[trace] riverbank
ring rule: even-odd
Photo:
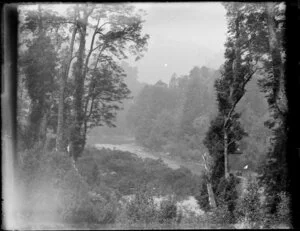
[[[198,175],[198,176],[202,174],[202,167],[203,167],[201,163],[184,161],[177,157],[169,156],[169,154],[167,153],[159,152],[155,152],[148,149],[140,146],[133,142],[126,142],[128,143],[115,144],[109,143],[105,143],[95,144],[94,146],[98,149],[102,149],[102,148],[114,150],[126,151],[134,154],[141,158],[162,159],[167,165],[169,167],[173,169],[177,169],[181,167],[181,166],[189,169],[193,174]]]

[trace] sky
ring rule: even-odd
[[[195,65],[200,67],[204,65],[208,67],[218,69],[224,60],[224,46],[227,28],[225,14],[227,13],[221,3],[213,2],[186,2],[180,3],[175,2],[171,3],[132,3],[138,9],[143,9],[147,14],[144,18],[145,22],[143,32],[149,34],[150,38],[148,42],[148,50],[142,59],[135,62],[133,57],[127,61],[130,65],[138,68],[138,80],[146,83],[153,84],[160,80],[168,83],[173,73],[177,73],[177,76],[189,74],[189,72]],[[65,11],[67,4],[55,4],[53,8],[57,11]],[[32,7],[38,9],[35,3]]]
[[[178,75],[188,74],[191,69],[195,66],[205,66],[217,69],[223,63],[224,45],[226,37],[226,31],[227,29],[225,16],[226,12],[221,3],[204,2],[178,3],[144,3],[134,4],[139,8],[143,9],[148,13],[145,17],[144,32],[150,35],[148,47],[148,51],[141,60],[135,62],[130,60],[129,64],[138,68],[139,81],[145,82],[151,84],[161,80],[167,83],[174,72]]]

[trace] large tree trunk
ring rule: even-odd
[[[61,77],[60,82],[59,100],[58,107],[58,122],[57,129],[56,146],[56,150],[59,151],[63,151],[64,149],[64,144],[63,140],[64,134],[64,109],[65,89],[67,80],[72,59],[74,43],[76,34],[77,32],[77,28],[75,25],[72,34],[70,46],[70,51],[67,62],[65,65],[64,70]],[[76,15],[74,20],[75,21],[76,19]]]
[[[74,107],[74,122],[72,128],[71,137],[72,149],[72,156],[76,161],[84,147],[83,148],[82,132],[83,134],[82,127],[84,119],[83,112],[83,103],[84,85],[83,66],[85,51],[86,38],[87,22],[87,16],[85,13],[84,16],[78,23],[80,24],[78,29],[80,33],[79,40],[80,40],[78,52],[78,56],[74,72],[75,76],[75,84]]]
[[[269,51],[271,56],[272,63],[273,81],[273,90],[275,102],[274,104],[275,108],[275,113],[280,116],[273,118],[275,119],[277,132],[273,136],[274,138],[279,139],[276,146],[273,146],[274,150],[273,151],[277,156],[275,157],[280,164],[282,169],[280,174],[282,175],[281,177],[286,179],[287,175],[286,158],[286,140],[285,140],[287,133],[287,123],[286,123],[288,107],[287,103],[285,75],[284,62],[281,55],[281,45],[278,38],[276,33],[275,16],[275,9],[276,3],[268,2],[270,3],[266,3],[267,20],[268,30]],[[282,150],[276,154],[276,149],[280,149]]]
[[[269,40],[270,52],[272,60],[273,75],[274,77],[275,85],[274,92],[275,90],[276,103],[278,108],[277,108],[281,114],[285,114],[287,110],[287,102],[285,84],[284,72],[284,68],[281,56],[280,49],[281,46],[278,40],[276,33],[275,16],[274,11],[275,7],[275,3],[270,2],[266,4],[267,16],[267,20],[269,36]]]
[[[79,156],[83,150],[86,142],[86,128],[85,124],[86,120],[86,115],[83,109],[85,105],[84,104],[84,83],[88,70],[89,60],[93,50],[94,50],[94,45],[95,37],[97,33],[100,20],[99,19],[94,31],[92,38],[90,46],[90,50],[85,58],[85,50],[87,30],[88,17],[92,14],[93,8],[89,10],[85,7],[83,14],[83,18],[78,21],[79,25],[78,29],[80,33],[80,42],[78,52],[78,57],[75,69],[75,89],[74,112],[74,123],[72,127],[71,139],[72,145],[73,150],[72,150],[75,161]]]

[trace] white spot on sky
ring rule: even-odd
[[[164,67],[167,67],[168,65],[169,64],[164,64]]]

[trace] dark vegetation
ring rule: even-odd
[[[198,177],[192,174],[190,170],[182,167],[176,170],[173,170],[165,165],[162,160],[144,159],[138,158],[135,154],[115,150],[105,149],[98,150],[96,149],[87,149],[77,163],[78,168],[82,175],[92,187],[96,187],[101,182],[112,189],[120,196],[133,194],[143,185],[147,185],[148,189],[152,191],[153,195],[162,196],[175,193],[174,194],[179,197],[185,197],[189,195],[193,195],[197,192],[199,185],[199,181]]]
[[[21,205],[19,213],[26,218],[28,227],[35,217],[43,222],[43,216],[52,217],[64,224],[75,224],[80,225],[87,223],[103,225],[108,224],[118,225],[119,220],[126,216],[126,222],[154,222],[162,223],[167,222],[177,217],[175,201],[197,193],[199,179],[188,170],[182,168],[173,170],[164,165],[161,160],[142,159],[138,158],[133,154],[125,152],[106,150],[86,149],[77,162],[78,172],[73,168],[71,160],[64,153],[54,152],[44,152],[42,148],[37,147],[33,150],[20,153],[22,157],[22,168],[17,179],[22,183],[18,188],[22,192]],[[152,196],[160,196],[174,194],[174,200],[168,200],[161,204],[161,208],[156,209],[153,203]],[[123,196],[136,194],[134,201],[123,207],[119,202]],[[43,209],[43,215],[38,214],[37,208]],[[96,193],[92,196],[91,192]]]
[[[234,215],[237,205],[238,194],[236,189],[240,183],[240,177],[234,177],[238,172],[242,172],[245,167],[254,173],[259,173],[258,181],[259,187],[253,190],[263,189],[266,196],[264,211],[271,217],[276,217],[281,199],[278,197],[286,192],[288,186],[285,143],[287,106],[285,93],[284,66],[284,41],[282,36],[285,29],[284,14],[280,4],[224,4],[227,11],[228,29],[228,35],[225,47],[225,62],[218,72],[204,67],[200,68],[194,67],[188,76],[177,77],[173,75],[168,85],[159,82],[153,86],[148,86],[143,89],[138,97],[134,106],[130,109],[128,118],[137,140],[140,144],[155,150],[162,150],[185,159],[202,162],[203,153],[207,151],[212,160],[207,173],[202,182],[202,189],[198,198],[203,208],[210,208],[208,200],[215,197],[219,209],[224,204],[229,216],[225,219],[229,222],[237,222]],[[208,191],[204,189],[206,184],[212,184],[213,195],[209,195]]]
[[[55,224],[60,222],[69,227],[104,227],[108,225],[114,228],[124,226],[128,228],[166,227],[170,228],[191,227],[232,227],[236,225],[246,228],[267,228],[282,224],[289,225],[289,197],[287,190],[289,184],[286,162],[287,106],[285,92],[285,54],[283,34],[285,29],[284,10],[281,3],[226,3],[228,33],[225,45],[225,61],[218,71],[203,67],[194,67],[188,75],[177,77],[175,73],[168,84],[159,81],[154,86],[137,83],[137,70],[120,61],[132,55],[139,60],[146,50],[149,36],[142,34],[143,25],[142,14],[128,4],[104,5],[77,4],[70,7],[64,16],[39,5],[37,11],[24,10],[21,15],[18,93],[18,140],[17,144],[19,163],[17,177],[20,205],[17,213],[18,219],[29,222],[52,220]],[[117,127],[110,135],[132,134],[139,144],[155,151],[161,151],[188,161],[201,163],[203,172],[200,177],[193,175],[189,169],[182,167],[176,170],[169,169],[162,160],[141,159],[132,153],[113,150],[98,150],[94,148],[86,148],[88,134],[97,135],[97,126]],[[176,200],[194,195],[205,214],[201,216],[185,216],[178,211]],[[157,208],[152,196],[172,196]],[[125,205],[119,202],[123,196],[136,195]],[[116,123],[117,114],[124,106],[124,110]],[[87,35],[92,33],[92,40],[88,42]],[[104,132],[109,128],[101,128],[99,133]],[[126,74],[132,77],[125,81]]]
[[[208,131],[210,121],[217,116],[217,106],[214,85],[214,81],[220,77],[220,72],[215,70],[204,67],[200,68],[194,67],[188,76],[177,77],[174,75],[171,79],[169,85],[148,85],[144,87],[136,98],[134,105],[130,107],[127,116],[128,120],[128,124],[136,138],[137,142],[144,146],[157,151],[169,152],[173,156],[180,157],[182,160],[202,162],[201,150],[206,150],[202,142]],[[269,118],[267,103],[255,82],[258,76],[254,79],[250,81],[244,98],[238,108],[241,114],[241,124],[247,132],[249,136],[242,136],[238,146],[231,145],[229,152],[233,153],[234,149],[239,148],[243,154],[238,157],[230,166],[235,170],[241,170],[247,163],[253,171],[258,166],[266,151],[267,139],[270,132],[264,125],[265,118]],[[222,122],[220,115],[214,123]],[[218,148],[217,143],[213,143],[213,148]],[[219,152],[222,158],[222,147]],[[240,128],[235,129],[239,129],[240,135],[243,134]],[[231,134],[238,135],[237,131]],[[215,136],[215,130],[211,135]],[[219,172],[223,172],[219,167]]]

